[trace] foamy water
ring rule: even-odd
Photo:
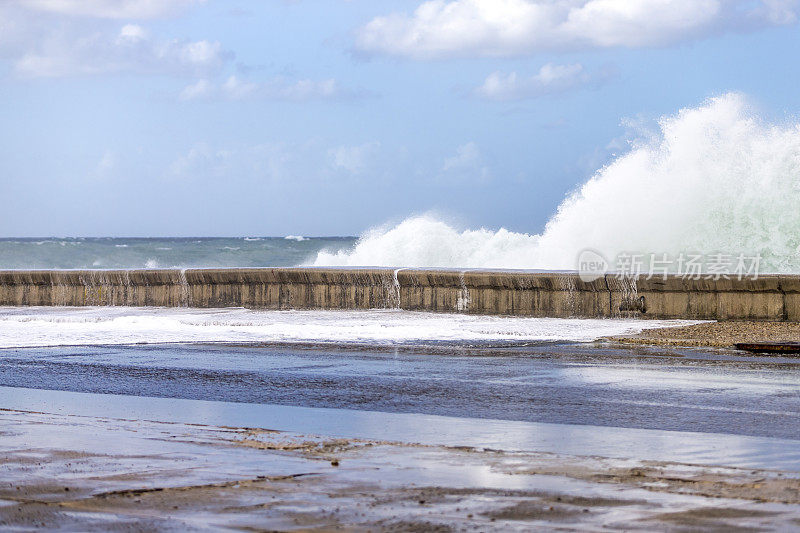
[[[349,343],[381,345],[440,343],[474,344],[497,343],[520,343],[540,341],[592,341],[604,336],[639,332],[646,328],[683,325],[695,322],[610,319],[557,319],[440,314],[394,310],[326,311],[284,311],[248,310],[239,308],[213,309],[108,307],[67,308],[63,307],[1,307],[0,312],[0,348],[70,345],[112,345],[141,343],[204,342],[264,343],[277,342]]]
[[[432,216],[414,216],[395,226],[375,228],[365,233],[351,250],[321,251],[311,265],[363,266],[576,269],[579,252],[589,247],[600,252],[610,261],[622,252],[649,254],[713,253],[761,255],[761,272],[800,273],[800,124],[771,124],[759,117],[739,94],[727,94],[660,120],[658,133],[648,138],[632,141],[630,149],[600,170],[560,206],[541,234],[524,234],[504,230],[460,230]]]

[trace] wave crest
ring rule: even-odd
[[[506,230],[459,230],[431,215],[410,217],[394,227],[375,228],[365,233],[352,249],[336,253],[320,251],[312,264],[319,266],[363,266],[574,269],[579,252],[591,247],[610,259],[625,251],[646,254],[715,253],[761,255],[761,271],[800,273],[800,124],[768,124],[751,110],[742,94],[729,93],[659,120],[659,133],[646,140],[631,143],[631,149],[604,167],[561,204],[540,235],[517,233]]]

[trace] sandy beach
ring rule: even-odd
[[[746,342],[800,342],[800,322],[747,321],[719,321],[686,326],[648,329],[633,335],[606,337],[608,341],[630,344],[660,345],[667,346],[687,346],[733,348],[735,343]]]

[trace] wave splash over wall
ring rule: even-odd
[[[660,120],[658,133],[650,138],[632,142],[630,150],[604,167],[561,204],[541,234],[523,234],[504,230],[459,230],[430,215],[412,217],[395,226],[376,228],[365,233],[352,249],[335,252],[319,251],[314,266],[359,266],[575,269],[578,255],[587,247],[598,251],[611,261],[620,253],[662,254],[715,253],[761,255],[761,272],[800,272],[800,124],[769,124],[753,112],[742,94],[729,93]]]

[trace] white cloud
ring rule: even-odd
[[[42,21],[36,19],[38,14],[24,10],[17,5],[0,0],[0,58],[12,57],[22,49],[34,43],[40,42],[46,35],[46,29],[54,30],[52,28],[46,28]]]
[[[148,38],[148,32],[141,26],[134,24],[128,24],[122,27],[117,38],[117,44],[138,42]]]
[[[172,176],[184,178],[189,178],[205,174],[218,175],[224,173],[226,166],[231,154],[230,150],[215,150],[205,143],[200,143],[190,148],[186,153],[179,156],[170,165],[169,172]]]
[[[314,183],[318,184],[345,183],[374,186],[376,181],[395,178],[402,162],[406,161],[404,153],[396,148],[388,148],[376,141],[351,144],[342,144],[317,138],[313,138],[302,142],[280,141],[267,141],[253,144],[245,143],[213,144],[202,142],[187,147],[179,153],[164,167],[163,176],[166,180],[182,181],[208,184],[222,182],[229,185],[239,182],[273,184]],[[433,168],[432,174],[439,172],[439,168]]]
[[[189,65],[206,66],[220,66],[222,62],[222,52],[220,42],[212,42],[205,40],[184,43],[175,48],[174,52],[177,52],[177,57],[181,62]],[[172,47],[177,44],[176,40],[159,47],[159,57],[167,57],[173,52]]]
[[[179,96],[180,100],[188,100],[204,98],[212,95],[215,89],[212,83],[207,80],[201,79],[194,83],[186,86],[181,92]]]
[[[145,29],[137,25],[128,24],[124,26],[113,36],[107,33],[97,33],[77,38],[70,38],[56,33],[40,43],[37,50],[26,52],[14,62],[14,69],[17,74],[28,77],[57,77],[106,73],[130,72],[153,74],[204,75],[219,71],[233,54],[224,51],[219,42],[202,41],[160,40],[151,38]]]
[[[613,75],[613,70],[605,69],[596,73],[590,73],[580,64],[561,65],[549,63],[541,67],[537,73],[531,76],[523,76],[515,72],[508,73],[494,72],[487,77],[482,85],[474,91],[477,96],[493,100],[518,100],[532,98],[561,93],[601,83]]]
[[[454,155],[445,158],[442,166],[442,170],[445,174],[456,175],[461,179],[468,178],[476,178],[481,181],[488,181],[491,177],[491,173],[488,167],[484,163],[484,159],[476,143],[471,141],[458,147]]]
[[[187,100],[209,98],[217,98],[235,100],[251,98],[256,99],[299,101],[338,99],[354,98],[360,95],[360,91],[354,91],[343,88],[335,79],[315,80],[306,79],[296,80],[291,80],[284,77],[277,77],[264,82],[258,82],[246,81],[236,76],[230,76],[222,83],[218,84],[206,79],[201,80],[185,87],[180,94],[180,99]]]
[[[362,178],[358,165],[372,165],[372,151],[378,146],[365,145],[360,155],[358,149],[348,153],[346,149],[340,152],[342,165],[352,165],[353,172],[343,166],[335,165],[332,154],[338,149],[326,146],[317,141],[310,141],[305,143],[266,142],[261,144],[215,147],[206,143],[198,143],[174,159],[166,171],[166,176],[171,179],[207,182],[214,179],[230,181],[255,178],[267,182],[279,182],[290,183],[297,180],[305,181],[314,180],[321,182],[332,179]]]
[[[173,14],[193,4],[199,3],[204,0],[16,0],[20,6],[33,10],[61,15],[116,19],[151,19]]]
[[[351,174],[358,174],[364,172],[373,158],[380,146],[379,142],[370,142],[364,144],[353,146],[339,146],[328,150],[328,158],[331,166],[345,170]]]
[[[480,153],[477,146],[474,142],[469,142],[458,147],[454,156],[449,157],[444,159],[443,169],[445,171],[472,166],[480,159]]]
[[[106,150],[103,155],[95,167],[94,172],[95,177],[102,178],[108,178],[117,166],[117,160],[116,156],[113,152]]]
[[[357,32],[356,48],[362,51],[425,59],[456,56],[511,56],[528,54],[543,50],[591,48],[660,46],[729,31],[747,31],[769,26],[795,23],[799,9],[797,0],[450,0],[430,0],[420,4],[413,14],[398,13],[374,18]]]
[[[441,159],[415,158],[416,171],[408,172],[407,165],[412,162],[407,149],[374,141],[352,144],[338,144],[319,139],[310,139],[304,142],[288,142],[268,141],[256,144],[240,143],[218,145],[202,142],[196,143],[177,154],[164,168],[163,177],[168,180],[208,184],[223,183],[232,186],[240,182],[290,185],[294,183],[316,184],[347,183],[360,186],[375,187],[377,182],[396,180],[401,184],[423,176],[427,185],[437,181],[441,184],[483,184],[493,178],[489,165],[475,142],[467,142],[456,148],[451,156]]]
[[[338,86],[336,80],[332,79],[328,79],[320,81],[315,81],[314,80],[301,80],[285,85],[278,79],[277,86],[272,88],[272,91],[268,91],[287,99],[293,99],[304,100],[316,98],[329,98],[337,95],[341,95],[341,91]]]
[[[228,97],[234,99],[240,99],[252,95],[258,88],[256,84],[251,82],[246,82],[241,80],[235,76],[230,76],[221,86],[221,91]],[[213,86],[212,88],[212,94],[213,92]]]

